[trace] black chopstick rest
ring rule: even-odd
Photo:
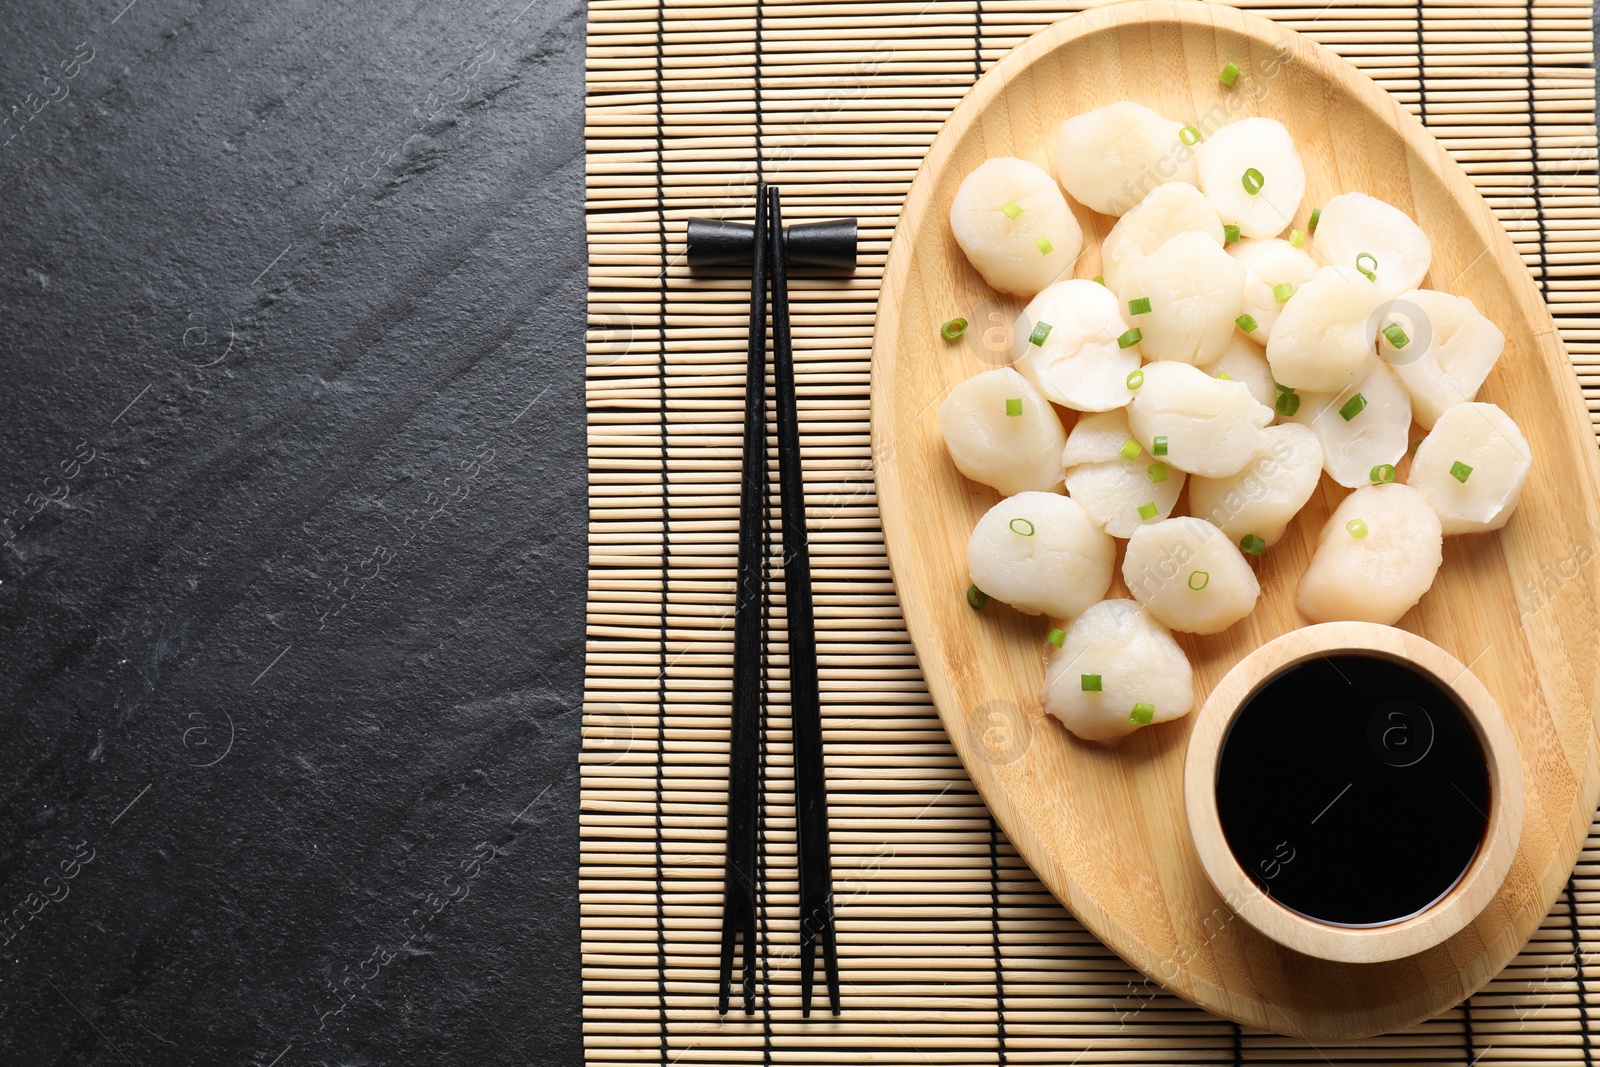
[[[852,217],[791,225],[784,230],[784,251],[787,261],[842,270],[853,270],[857,262],[858,236],[857,220]],[[751,263],[756,231],[752,226],[732,221],[690,218],[687,228],[687,257],[691,267]]]

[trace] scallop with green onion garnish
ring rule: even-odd
[[[1014,364],[1050,401],[1082,411],[1102,411],[1125,406],[1133,395],[1127,384],[1128,376],[1140,367],[1140,352],[1115,293],[1090,280],[1070,279],[1054,283],[1038,294],[1028,305],[1013,328],[1012,353]]]
[[[1069,496],[1082,506],[1092,520],[1114,537],[1125,538],[1146,522],[1170,516],[1185,483],[1185,473],[1152,456],[1131,436],[1125,409],[1082,415],[1068,436],[1060,459]]]
[[[1143,367],[1143,383],[1135,392],[1128,414],[1132,435],[1156,458],[1188,473],[1218,478],[1238,472],[1268,441],[1264,428],[1273,418],[1273,410],[1259,403],[1243,383],[1217,378],[1196,367],[1176,362],[1155,362]]]
[[[1354,267],[1330,266],[1324,267],[1300,287],[1282,309],[1268,336],[1266,351],[1276,381],[1293,389],[1317,392],[1339,392],[1362,380],[1376,361],[1374,313],[1383,301],[1376,288]]]
[[[1189,231],[1178,234],[1125,270],[1118,293],[1130,313],[1128,319],[1140,332],[1141,353],[1147,358],[1201,365],[1220,357],[1233,333],[1242,303],[1246,271],[1205,232]]]
[[[1224,239],[1223,228],[1214,206],[1196,187],[1184,182],[1169,182],[1155,188],[1138,204],[1120,218],[1101,245],[1102,275],[1108,288],[1120,292],[1127,270],[1178,234],[1188,232],[1204,233],[1220,247]]]
[[[1280,238],[1244,239],[1227,247],[1229,252],[1246,270],[1242,311],[1256,323],[1257,329],[1250,336],[1262,342],[1268,337],[1283,308],[1301,286],[1315,275],[1318,266],[1307,252]]]
[[[1058,134],[1056,164],[1062,185],[1072,197],[1092,210],[1119,217],[1136,205],[1157,185],[1167,180],[1198,184],[1194,150],[1183,133],[1185,127],[1138,103],[1122,101],[1065,119]]]
[[[1220,479],[1194,478],[1189,484],[1189,511],[1213,524],[1235,545],[1252,536],[1260,539],[1262,548],[1275,544],[1315,491],[1322,472],[1322,447],[1311,430],[1294,422],[1267,427],[1270,443],[1253,457],[1239,473]]]
[[[1265,238],[1275,236],[1287,228],[1298,210],[1305,188],[1305,169],[1286,127],[1274,119],[1253,116],[1222,126],[1197,147],[1198,185],[1215,206],[1223,223],[1236,225],[1243,237]]]
[[[1263,348],[1235,331],[1219,357],[1201,368],[1214,377],[1222,377],[1245,384],[1254,398],[1260,403],[1272,408],[1276,400],[1277,392]]]
[[[1023,613],[1072,618],[1106,595],[1111,580],[1116,542],[1089,519],[1083,508],[1066,496],[1043,492],[1024,492],[998,502],[980,519],[969,539],[967,554],[971,582],[990,597],[1005,602]]]
[[[1378,335],[1379,355],[1392,367],[1411,396],[1414,418],[1425,429],[1431,429],[1446,409],[1472,400],[1504,350],[1505,338],[1499,328],[1480,313],[1470,299],[1432,290],[1414,289],[1399,296],[1385,311]]]
[[[1291,419],[1312,429],[1322,447],[1324,469],[1339,484],[1351,489],[1371,482],[1370,472],[1375,466],[1397,464],[1408,450],[1412,415],[1409,397],[1391,370],[1379,361],[1358,384],[1338,393],[1299,392],[1299,405]]]
[[[1132,596],[1163,624],[1175,630],[1203,634],[1218,633],[1251,613],[1261,590],[1253,570],[1232,540],[1212,523],[1197,517],[1176,517],[1139,528],[1130,537],[1122,566],[1122,577]]]
[[[1150,723],[1171,721],[1188,713],[1194,705],[1193,671],[1185,654],[1166,628],[1133,600],[1117,599],[1102,601],[1087,609],[1067,627],[1059,649],[1046,646],[1044,708],[1077,737],[1092,741],[1108,741],[1122,737]]]
[[[1300,611],[1313,621],[1364,621],[1393,625],[1428,591],[1442,562],[1442,530],[1438,516],[1421,493],[1407,484],[1385,483],[1357,488],[1336,508],[1321,531],[1313,558],[1299,585],[1297,601]]]
[[[1445,411],[1416,451],[1408,480],[1436,511],[1444,534],[1461,534],[1495,530],[1504,526],[1516,508],[1532,461],[1530,446],[1513,420],[1493,403],[1475,402],[1459,404]]]
[[[1025,377],[1009,367],[983,372],[956,385],[938,409],[938,421],[955,465],[968,478],[993,487],[1006,496],[1027,491],[1052,491],[1061,485],[1060,456],[1067,437],[1054,408]]]
[[[965,178],[956,192],[949,214],[955,239],[984,280],[999,290],[1030,298],[1071,268],[1082,249],[1082,231],[1055,181],[1039,166],[1021,159],[1003,157],[988,159]]]
[[[1373,284],[1382,300],[1389,300],[1420,285],[1431,263],[1431,244],[1419,225],[1402,211],[1383,201],[1363,193],[1347,193],[1335,197],[1322,207],[1315,235],[1318,255],[1321,262],[1354,267],[1359,259],[1373,275]]]

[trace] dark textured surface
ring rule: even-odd
[[[0,5],[0,368],[0,922],[0,1064],[430,1064],[579,1062],[576,864],[585,505],[582,400],[582,5],[574,0],[457,5],[119,1]]]

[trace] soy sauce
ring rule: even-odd
[[[1217,798],[1222,830],[1235,857],[1266,894],[1305,917],[1336,925],[1365,926],[1393,923],[1421,912],[1449,891],[1468,869],[1486,837],[1490,802],[1489,771],[1482,745],[1454,698],[1431,678],[1398,664],[1366,655],[1340,654],[1306,661],[1269,680],[1247,699],[1225,737],[1217,768]]]

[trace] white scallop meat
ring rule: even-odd
[[[1003,291],[1030,298],[1073,267],[1082,249],[1082,230],[1057,185],[1047,172],[1029,161],[1008,157],[988,158],[964,179],[953,198],[950,214],[952,231],[958,244],[987,283]]]
[[[1402,483],[1386,483],[1355,489],[1333,512],[1319,535],[1318,545],[1298,588],[1297,603],[1301,612],[1312,621],[1364,621],[1390,625],[1397,623],[1429,589],[1442,562],[1442,529],[1436,513],[1417,489]]]
[[[1238,472],[1268,441],[1264,428],[1272,419],[1274,410],[1259,403],[1242,382],[1219,379],[1196,367],[1177,362],[1158,362],[1145,365],[1143,383],[1135,393],[1128,414],[1132,435],[1156,458],[1188,473],[1218,478]]]
[[[1234,545],[1251,535],[1261,538],[1267,547],[1279,542],[1288,525],[1314,494],[1322,473],[1323,461],[1321,445],[1312,430],[1292,422],[1268,427],[1269,442],[1239,473],[1219,479],[1193,478],[1189,484],[1189,512],[1217,526]]]
[[[1262,238],[1276,236],[1288,226],[1298,210],[1306,186],[1303,162],[1286,128],[1278,120],[1251,116],[1220,127],[1200,144],[1196,153],[1200,188],[1214,204],[1223,223],[1236,225],[1244,237]],[[1262,181],[1253,194],[1246,182],[1247,172],[1259,173]]]
[[[1278,285],[1289,285],[1291,295],[1316,274],[1317,264],[1306,251],[1281,238],[1250,238],[1228,245],[1227,252],[1245,268],[1246,273],[1241,310],[1255,322],[1257,328],[1248,335],[1258,343],[1264,343],[1287,301],[1278,301]]]
[[[1251,613],[1261,591],[1252,567],[1227,535],[1210,522],[1196,517],[1176,517],[1141,527],[1129,538],[1121,574],[1132,596],[1162,623],[1174,630],[1203,634],[1218,633]]]
[[[1351,489],[1369,483],[1374,466],[1397,464],[1409,449],[1412,418],[1409,396],[1388,366],[1378,361],[1357,385],[1337,393],[1299,392],[1299,408],[1291,418],[1312,430],[1322,447],[1324,469],[1339,484]]]
[[[1129,329],[1116,296],[1103,285],[1084,279],[1067,279],[1050,285],[1033,299],[1018,318],[1012,334],[1012,363],[1052,402],[1081,411],[1102,411],[1125,406],[1133,396],[1126,383],[1129,374],[1140,367],[1141,357],[1137,344],[1123,349],[1118,342]]]
[[[1376,314],[1383,300],[1375,286],[1353,267],[1322,267],[1283,307],[1268,336],[1266,351],[1276,382],[1291,388],[1319,392],[1339,392],[1364,378],[1376,361]]]
[[[1322,263],[1355,268],[1360,257],[1371,256],[1371,261],[1362,259],[1361,265],[1374,273],[1376,287],[1382,299],[1389,300],[1420,285],[1431,263],[1431,244],[1421,227],[1403,211],[1368,194],[1353,192],[1334,197],[1322,207],[1315,233],[1316,250]]]
[[[1531,448],[1515,422],[1499,407],[1491,403],[1476,402],[1459,404],[1446,410],[1416,451],[1407,482],[1419,491],[1437,513],[1444,534],[1461,534],[1495,530],[1504,526],[1516,508],[1532,462]]]
[[[954,463],[964,476],[990,486],[1007,496],[1026,491],[1050,491],[1061,486],[1060,456],[1067,437],[1055,410],[1026,378],[1011,368],[999,368],[981,373],[956,385],[938,409],[938,421]]]
[[[1123,100],[1064,120],[1057,139],[1056,164],[1062,185],[1073,198],[1093,210],[1116,217],[1125,214],[1159,184],[1175,181],[1199,184],[1193,149],[1179,137],[1184,124],[1171,120],[1140,104]]]
[[[1149,704],[1152,723],[1171,721],[1188,713],[1194,705],[1193,671],[1185,654],[1166,628],[1132,600],[1116,599],[1099,602],[1068,625],[1061,649],[1046,651],[1044,708],[1077,737],[1092,741],[1112,741],[1142,728],[1133,718],[1136,705]]]
[[[1384,330],[1396,325],[1400,331],[1392,337],[1381,330],[1378,335],[1379,356],[1393,368],[1410,395],[1415,419],[1425,429],[1431,429],[1443,412],[1460,403],[1472,401],[1505,348],[1505,337],[1496,325],[1480,313],[1470,299],[1432,290],[1414,289],[1402,294],[1383,312]]]
[[[1244,383],[1258,402],[1269,407],[1274,407],[1277,392],[1271,370],[1262,347],[1235,331],[1219,357],[1202,368],[1208,373]]]
[[[1143,523],[1166,518],[1172,513],[1185,483],[1185,473],[1162,462],[1140,447],[1131,460],[1123,450],[1134,440],[1130,433],[1125,409],[1082,415],[1069,435],[1061,457],[1068,494],[1083,507],[1093,521],[1114,537],[1126,538]]]
[[[1180,233],[1197,232],[1207,235],[1221,248],[1224,240],[1222,224],[1213,205],[1197,188],[1185,182],[1169,182],[1156,187],[1138,204],[1120,218],[1101,245],[1102,267],[1101,273],[1107,286],[1118,292],[1128,269]]]
[[[1233,333],[1242,303],[1246,271],[1206,233],[1190,230],[1176,235],[1126,270],[1117,292],[1130,321],[1141,331],[1140,351],[1147,360],[1169,360],[1199,365],[1220,357]],[[1133,301],[1148,300],[1150,311],[1133,314]]]
[[[1116,542],[1091,521],[1080,505],[1065,496],[1043,492],[1024,492],[998,502],[980,519],[969,539],[967,555],[971,580],[982,592],[1027,614],[1074,617],[1105,596],[1111,582]]]

